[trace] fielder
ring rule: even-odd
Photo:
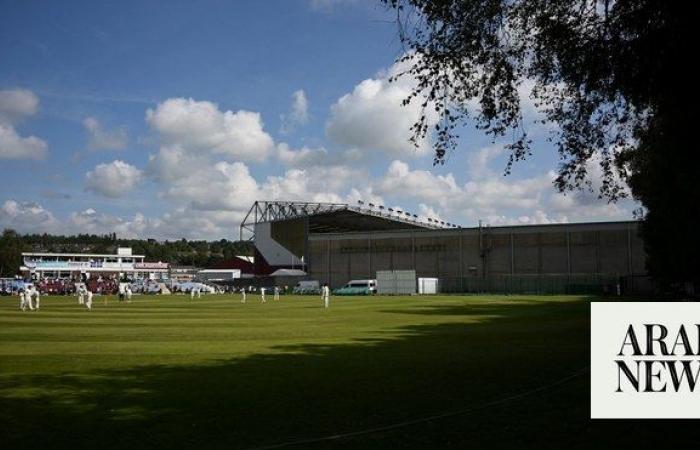
[[[83,304],[89,310],[91,310],[93,296],[92,292],[87,289],[84,285],[79,288],[79,294],[80,304]]]
[[[84,293],[85,287],[84,285],[80,285],[76,291],[79,305],[84,305],[85,300]]]
[[[275,301],[279,300],[280,298],[280,292],[279,287],[275,286],[273,291],[274,293],[274,297],[273,297]]]
[[[132,291],[131,287],[128,283],[125,288],[125,291],[127,302],[131,302],[132,294],[133,294]]]
[[[266,289],[267,288],[262,287],[261,289],[260,287],[261,297],[261,303],[265,303],[266,301],[265,295]]]
[[[32,302],[32,298],[30,290],[30,288],[26,287],[25,288],[23,294],[24,301],[24,305],[23,310],[24,312],[28,307],[28,309],[33,311],[34,309]]]
[[[246,291],[244,287],[241,291],[241,303],[246,303]]]
[[[30,310],[40,310],[40,294],[38,290],[33,286],[32,286],[25,292],[25,296],[29,295],[28,296],[28,303]]]
[[[196,293],[198,299],[201,298],[201,292],[200,287],[196,286],[195,286],[191,289],[190,294],[191,299],[194,299]]]
[[[321,289],[321,297],[324,303],[324,307],[327,308],[329,307],[330,297],[330,290],[327,284],[324,284],[322,288]]]
[[[33,309],[30,298],[27,294],[26,289],[20,289],[18,292],[19,297],[20,301],[20,309],[25,312],[27,308]]]

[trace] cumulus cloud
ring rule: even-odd
[[[181,98],[171,98],[161,103],[154,109],[148,109],[146,113],[146,121],[155,132],[166,147],[176,147],[185,152],[216,154],[243,161],[264,161],[274,148],[273,138],[264,130],[263,122],[259,113],[241,110],[236,112],[230,111],[222,111],[212,102]]]
[[[305,92],[302,90],[297,90],[292,95],[292,104],[289,113],[281,115],[281,120],[282,124],[281,129],[282,134],[291,132],[299,126],[304,125],[309,122],[308,101]]]
[[[96,194],[112,198],[118,198],[131,191],[137,184],[141,182],[143,175],[142,171],[134,166],[120,160],[116,160],[110,163],[105,163],[97,165],[93,170],[87,172],[85,178],[85,189]]]
[[[5,228],[11,228],[26,233],[33,233],[54,232],[58,230],[59,223],[51,212],[43,208],[40,204],[33,202],[23,202],[9,199],[4,202],[0,208],[0,227]]]
[[[291,149],[288,144],[282,143],[277,146],[277,151],[278,159],[284,164],[288,166],[301,167],[315,166],[324,162],[328,157],[328,151],[324,148],[313,148],[303,147],[297,150]]]
[[[128,143],[128,134],[125,128],[119,128],[112,130],[105,129],[99,121],[93,117],[86,117],[83,121],[83,125],[87,133],[88,139],[88,148],[92,150],[117,150],[124,149]]]
[[[421,216],[442,216],[452,221],[469,225],[481,219],[494,225],[631,219],[632,202],[609,204],[586,196],[583,192],[564,194],[555,193],[552,184],[555,174],[550,171],[541,175],[523,178],[505,177],[471,178],[463,183],[458,183],[452,174],[436,175],[428,171],[412,169],[403,161],[395,160],[390,165],[383,177],[374,183],[374,190],[380,195],[412,202],[418,202]],[[497,150],[489,148],[475,154],[476,160],[483,162],[485,155],[498,154]]]
[[[368,176],[360,170],[340,165],[329,165],[306,168],[297,168],[288,170],[281,176],[269,177],[261,186],[261,193],[265,199],[282,200],[288,199],[302,201],[306,200],[314,202],[343,202],[346,195],[344,193],[352,186],[368,184]]]
[[[43,140],[34,136],[24,137],[19,136],[14,127],[0,123],[0,158],[9,159],[25,159],[42,160],[46,158],[48,149],[48,144]]]
[[[43,140],[35,136],[21,137],[15,127],[19,122],[33,115],[38,111],[39,99],[32,91],[17,89],[14,90],[0,90],[0,159],[27,159],[42,160],[46,158],[48,151],[48,144]]]
[[[352,148],[341,150],[329,151],[323,147],[319,147],[315,148],[304,146],[298,149],[291,148],[288,144],[283,142],[277,145],[277,159],[286,166],[290,167],[309,168],[313,168],[317,166],[343,166],[352,167],[367,166],[369,162],[364,156],[362,151],[356,148]]]
[[[204,164],[209,164],[206,155],[197,155],[186,151],[178,145],[173,146],[162,146],[157,153],[149,155],[149,160],[147,168],[147,173],[158,181],[166,183],[180,178],[189,174],[195,169],[199,168]]]
[[[242,162],[232,163],[221,161],[211,166],[205,166],[193,170],[185,176],[170,181],[167,187],[161,194],[164,198],[185,203],[192,211],[222,211],[244,213],[255,200],[289,200],[312,201],[342,201],[342,196],[338,193],[344,191],[355,181],[363,179],[363,174],[359,171],[336,165],[289,169],[279,176],[269,176],[260,182],[251,175],[249,168]]]
[[[147,112],[146,121],[157,134],[160,146],[157,152],[150,155],[145,174],[159,183],[159,197],[178,209],[178,223],[182,226],[205,226],[212,231],[223,222],[242,219],[254,200],[342,201],[355,182],[369,179],[359,170],[347,167],[341,162],[346,152],[331,157],[325,148],[292,149],[286,142],[275,145],[271,137],[264,132],[258,113],[222,111],[213,103],[182,99],[169,99]],[[281,174],[253,175],[247,163],[261,161],[272,153],[286,168]],[[295,95],[292,112],[296,124],[308,120],[306,96],[299,90]],[[183,220],[188,215],[209,221],[205,224]]]
[[[98,211],[92,208],[72,212],[64,219],[58,219],[41,205],[33,202],[21,202],[9,198],[0,207],[0,228],[12,228],[22,233],[91,234],[100,234],[115,233],[121,238],[192,239],[219,239],[223,236],[231,236],[243,217],[242,215],[223,212],[207,214],[197,214],[185,208],[177,208],[158,217],[148,217],[139,211],[130,217],[121,217]]]
[[[439,212],[430,206],[423,203],[419,203],[418,208],[418,216],[428,219],[432,219],[442,221],[444,221]]]
[[[38,111],[39,101],[38,97],[31,91],[22,89],[14,89],[10,90],[0,90],[0,123],[16,123],[27,117],[34,115]]]
[[[139,211],[130,217],[121,217],[98,211],[93,208],[88,208],[81,211],[72,212],[60,226],[64,233],[77,233],[100,234],[114,233],[123,238],[134,238],[177,239],[181,238],[194,239],[219,239],[223,236],[230,236],[233,230],[237,228],[242,216],[231,216],[227,217],[223,214],[206,215],[195,214],[183,208],[177,208],[158,217],[148,217]]]
[[[492,161],[504,155],[506,151],[502,145],[493,145],[487,146],[472,152],[468,156],[468,170],[471,177],[480,179],[497,176],[491,168],[490,165]],[[504,164],[502,168],[505,167],[505,161]]]
[[[366,203],[371,203],[375,204],[384,205],[385,203],[384,198],[374,192],[374,187],[370,185],[366,185],[361,187],[352,188],[346,196],[345,201],[349,204],[355,205],[359,201]]]
[[[395,156],[403,157],[428,154],[430,150],[430,143],[426,141],[416,149],[409,141],[411,134],[410,128],[419,118],[421,114],[419,102],[414,102],[402,107],[402,102],[411,92],[413,81],[404,77],[395,82],[390,83],[389,78],[402,70],[402,65],[396,64],[385,73],[381,74],[376,78],[367,79],[358,84],[350,93],[344,95],[331,106],[331,115],[326,124],[326,135],[334,142],[340,145],[357,148],[366,152],[379,151]],[[434,124],[436,119],[428,110],[428,124]]]
[[[171,181],[161,195],[169,200],[187,203],[190,209],[204,211],[227,210],[243,210],[254,202],[258,193],[258,183],[250,174],[248,167],[242,162],[229,163],[221,160],[212,166],[202,166],[192,169],[187,175]]]

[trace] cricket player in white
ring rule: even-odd
[[[260,289],[261,295],[261,303],[265,303],[266,301],[265,295],[266,289],[264,287]]]
[[[246,291],[244,287],[242,290],[241,288],[241,303],[246,303]]]
[[[273,291],[274,293],[274,300],[279,300],[280,296],[280,292],[279,287],[275,286]]]
[[[25,303],[25,307],[26,307],[33,311],[34,310],[34,306],[33,306],[31,289],[30,287],[26,287],[24,293]]]
[[[84,305],[85,299],[84,293],[85,287],[84,285],[79,285],[76,292],[77,293],[78,303],[80,305]]]
[[[327,308],[329,307],[330,296],[330,292],[329,288],[327,284],[323,284],[325,285],[321,288],[321,296],[324,303],[324,307]]]
[[[195,286],[191,289],[190,293],[191,299],[194,299],[195,295],[195,293],[198,299],[201,298],[201,291],[199,286]]]
[[[80,301],[79,301],[81,305],[85,305],[88,310],[91,310],[93,295],[91,291],[90,292],[84,284],[78,288],[78,293]]]
[[[85,305],[88,310],[91,310],[93,295],[91,291],[87,290],[87,288],[83,286],[83,293],[85,300]]]
[[[130,302],[132,297],[132,290],[130,285],[128,283],[125,288],[125,291],[127,302]]]
[[[27,307],[31,307],[31,303],[28,303],[28,298],[27,294],[26,289],[22,289],[18,291],[18,293],[20,301],[20,308],[22,311],[26,311]]]
[[[26,292],[28,293],[28,299],[26,299],[31,310],[40,310],[40,293],[34,286],[30,286]]]

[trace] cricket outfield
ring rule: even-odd
[[[136,296],[132,303],[118,303],[115,298],[95,297],[92,312],[79,306],[75,297],[44,297],[39,312],[20,312],[15,297],[0,298],[0,442],[3,449],[36,448],[200,448],[242,449],[249,448],[383,448],[590,448],[593,442],[621,445],[647,445],[689,427],[689,423],[626,421],[593,421],[589,419],[589,296],[522,296],[332,297],[331,308],[324,310],[318,297],[287,296],[261,304],[258,296],[250,294],[243,305],[238,295],[213,295],[197,300],[174,296]]]

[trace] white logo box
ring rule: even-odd
[[[687,376],[696,377],[700,369],[700,338],[699,334],[700,314],[700,303],[680,302],[591,302],[591,418],[700,418],[700,378],[692,391]],[[651,347],[654,355],[647,355],[647,333],[657,339],[663,334],[662,326],[666,328],[668,335],[663,340],[669,353],[675,350],[675,355],[662,355],[662,347],[658,340],[653,340]],[[642,355],[636,355],[629,329],[631,324]],[[689,348],[685,344],[682,334],[686,336],[693,355],[685,355]],[[623,365],[630,369],[631,379],[624,373]],[[674,385],[673,368],[675,368],[676,380]],[[638,391],[634,383],[635,380],[639,382]],[[665,385],[667,391],[659,393]],[[686,333],[680,331],[682,325]],[[623,349],[623,356],[618,356]],[[682,373],[684,368],[690,370]]]

